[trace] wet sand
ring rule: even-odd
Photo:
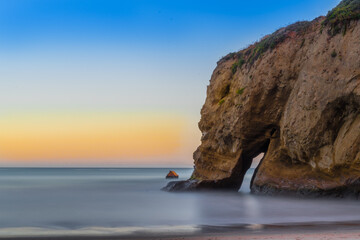
[[[149,232],[145,233],[141,232],[132,235],[122,236],[52,236],[50,237],[44,236],[1,238],[0,239],[25,240],[33,240],[37,239],[42,240],[68,240],[72,239],[77,240],[122,240],[126,239],[133,240],[148,240],[152,239],[165,240],[235,240],[239,239],[244,240],[256,239],[254,240],[266,239],[273,240],[277,239],[282,240],[310,240],[321,239],[325,240],[340,239],[360,239],[360,223],[346,222],[348,223],[320,223],[304,225],[279,225],[259,226],[255,225],[246,227],[242,226],[223,227],[205,226],[201,227],[201,231],[193,234],[182,235],[169,233],[160,235]]]
[[[360,231],[356,231],[358,232],[346,233],[332,232],[328,233],[324,233],[302,234],[282,234],[260,235],[244,235],[238,234],[240,235],[222,236],[206,236],[202,237],[184,238],[170,238],[176,240],[264,240],[283,240],[281,239],[288,240],[324,240],[347,239],[355,240],[360,239]]]
[[[332,240],[339,239],[356,240],[360,239],[360,230],[355,231],[349,231],[342,232],[336,231],[327,232],[305,233],[295,233],[261,234],[253,234],[245,235],[240,233],[228,235],[229,234],[212,234],[200,236],[186,237],[143,237],[139,238],[109,237],[93,237],[89,236],[79,237],[45,237],[23,238],[5,238],[3,239],[20,240],[72,240],[70,239],[79,240],[121,240],[125,239],[134,240],[150,239],[167,240],[263,240],[311,240]]]

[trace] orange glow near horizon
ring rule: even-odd
[[[102,114],[30,114],[6,116],[0,119],[0,158],[12,162],[35,163],[51,163],[65,161],[69,162],[73,160],[77,163],[95,163],[101,160],[121,161],[121,159],[137,159],[164,156],[170,156],[177,153],[181,147],[185,120],[177,116],[168,116],[164,114],[143,113],[139,114],[121,114],[106,113]]]

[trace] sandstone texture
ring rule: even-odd
[[[344,0],[325,17],[320,17],[310,22],[298,22],[267,36],[260,41],[239,52],[229,54],[219,61],[208,86],[206,101],[201,111],[201,118],[199,125],[202,135],[201,144],[194,154],[195,168],[190,180],[183,182],[172,182],[165,189],[170,191],[177,190],[220,189],[239,190],[244,176],[254,158],[261,153],[266,153],[254,173],[251,185],[252,192],[268,194],[283,193],[294,193],[308,195],[329,195],[342,196],[350,194],[358,196],[360,192],[360,16],[360,0]],[[352,11],[344,16],[343,9]]]

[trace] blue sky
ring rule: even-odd
[[[4,117],[14,112],[21,113],[25,116],[35,111],[45,115],[55,111],[68,112],[158,112],[174,116],[181,115],[186,121],[186,138],[190,139],[184,154],[173,159],[188,158],[184,163],[192,163],[191,154],[199,142],[199,133],[197,129],[201,106],[204,103],[207,85],[217,61],[227,53],[239,50],[281,27],[300,20],[311,20],[320,15],[324,15],[339,3],[339,0],[312,0],[234,1],[230,0],[216,1],[211,0],[205,1],[184,0],[180,1],[151,1],[139,0],[127,1],[99,0],[0,0],[0,116]]]

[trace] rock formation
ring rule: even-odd
[[[239,190],[244,176],[254,157],[263,152],[266,154],[255,171],[251,185],[252,192],[269,194],[278,193],[298,193],[308,195],[333,195],[360,194],[360,4],[360,0],[344,0],[325,17],[320,17],[310,22],[299,22],[281,29],[239,52],[229,54],[219,61],[208,86],[206,101],[201,111],[200,129],[202,133],[202,143],[194,153],[195,167],[192,177],[187,181],[170,183],[165,189],[171,191],[179,190],[222,189]]]
[[[166,179],[173,178],[177,178],[180,176],[174,171],[168,171],[170,172],[166,175]]]

